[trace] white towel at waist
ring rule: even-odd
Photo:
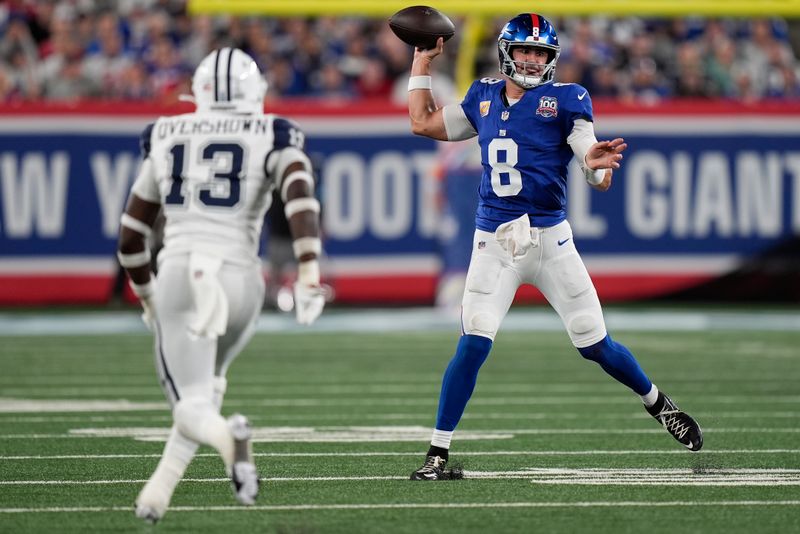
[[[520,258],[526,254],[530,248],[538,246],[538,232],[532,231],[528,215],[524,213],[521,217],[498,226],[495,232],[495,236],[501,247],[509,253],[514,260]]]
[[[214,339],[226,333],[229,310],[227,298],[219,278],[219,272],[224,262],[221,258],[198,252],[191,252],[189,260],[189,278],[194,298],[195,308],[194,316],[189,323],[189,332],[194,335]]]

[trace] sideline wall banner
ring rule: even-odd
[[[625,137],[630,146],[610,192],[602,194],[588,188],[574,171],[571,175],[569,214],[577,245],[604,299],[644,298],[669,293],[730,272],[749,257],[764,252],[800,232],[800,106],[675,105],[643,110],[625,109],[613,103],[597,103],[597,138]],[[446,158],[434,141],[410,135],[406,110],[380,105],[363,105],[341,108],[296,105],[270,110],[296,119],[307,136],[307,148],[318,165],[326,249],[325,274],[336,288],[338,301],[356,303],[432,303],[441,270],[458,271],[465,255],[454,254],[472,215],[457,198],[447,207],[440,196],[444,189],[459,195],[457,184],[448,182],[448,176],[480,171],[474,163],[474,144],[465,143]],[[118,269],[114,255],[119,216],[139,164],[138,135],[159,114],[183,112],[145,107],[91,105],[77,108],[31,107],[0,111],[0,304],[101,303],[108,298]],[[474,180],[460,190],[468,197],[474,196]],[[522,299],[536,298],[534,290],[520,292]]]

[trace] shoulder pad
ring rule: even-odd
[[[305,137],[300,127],[295,122],[281,117],[275,116],[273,121],[274,143],[274,148],[279,149],[291,146],[304,150]]]
[[[151,149],[151,139],[152,131],[154,127],[155,123],[149,123],[142,132],[140,136],[140,148],[143,159],[148,157]]]

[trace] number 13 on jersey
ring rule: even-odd
[[[209,181],[198,186],[198,199],[204,206],[227,207],[232,207],[238,204],[241,194],[241,175],[244,164],[244,150],[240,144],[231,142],[223,143],[217,143],[207,144],[201,151],[200,165],[209,167],[213,173]],[[186,201],[184,186],[184,178],[187,172],[186,167],[185,156],[189,143],[179,143],[172,146],[169,152],[172,159],[172,168],[170,176],[172,183],[164,203],[168,205],[184,205]]]

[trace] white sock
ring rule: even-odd
[[[141,491],[136,501],[139,505],[154,507],[161,517],[169,504],[173,492],[193,457],[198,447],[197,443],[186,438],[178,431],[177,427],[173,425],[161,459],[156,469]]]
[[[433,434],[430,445],[446,449],[449,449],[453,433],[453,431],[445,431],[437,429],[434,429]]]
[[[647,394],[640,397],[647,408],[652,407],[656,402],[658,398],[658,394],[659,392],[657,387],[653,383],[651,389]]]

